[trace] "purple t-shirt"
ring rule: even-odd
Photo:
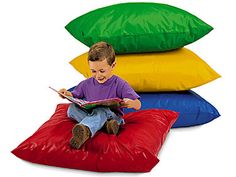
[[[89,78],[79,83],[72,92],[73,97],[87,100],[88,101],[94,101],[106,99],[111,98],[115,98],[117,97],[122,99],[124,98],[128,98],[134,100],[141,97],[134,91],[132,87],[130,87],[128,83],[119,77],[115,75],[113,75],[113,76],[103,83],[98,83],[96,79],[92,77]],[[114,109],[113,111],[119,114],[123,115],[123,113],[122,109],[119,109],[118,112]]]

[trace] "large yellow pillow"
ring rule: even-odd
[[[188,90],[195,87],[205,84],[216,79],[220,77],[220,75],[214,71],[211,67],[193,52],[185,48],[180,49],[167,52],[157,53],[130,54],[122,55],[116,55],[116,61],[117,63],[113,73],[119,76],[126,81],[133,87],[135,91],[141,92],[164,91],[171,91]],[[91,73],[88,64],[87,57],[88,53],[84,53],[71,61],[70,64],[78,71],[83,74],[86,78],[91,77]]]

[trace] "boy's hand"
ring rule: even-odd
[[[128,98],[124,98],[122,104],[123,107],[130,108],[134,108],[135,110],[139,110],[141,107],[141,101],[140,103],[139,99],[132,100]]]
[[[64,88],[63,88],[59,90],[59,93],[61,93],[67,96],[71,96],[72,97],[73,96],[71,92],[68,91]],[[60,97],[64,99],[65,97],[59,94]]]
[[[124,98],[122,103],[122,107],[123,106],[127,108],[133,108],[133,100],[132,100],[128,98]]]

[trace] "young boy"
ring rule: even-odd
[[[115,59],[115,53],[111,45],[104,42],[100,42],[93,45],[90,49],[88,53],[88,63],[93,76],[79,83],[71,93],[65,89],[61,89],[58,91],[68,96],[72,96],[76,98],[83,99],[89,101],[93,101],[117,97],[123,99],[123,107],[132,108],[139,110],[141,106],[141,102],[139,101],[139,97],[135,91],[128,85],[128,83],[117,76],[112,74],[112,72],[116,64]],[[105,126],[107,133],[112,134],[117,134],[119,130],[119,125],[125,123],[121,116],[123,115],[122,109],[111,110],[110,108],[106,107],[96,107],[90,112],[84,110],[79,108],[76,104],[72,103],[69,107],[67,113],[69,117],[79,122],[73,127],[72,132],[73,136],[70,141],[70,145],[74,148],[79,149],[89,138],[94,136],[94,134],[104,126]]]

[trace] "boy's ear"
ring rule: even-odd
[[[115,67],[116,63],[115,61],[111,66],[113,69]]]

